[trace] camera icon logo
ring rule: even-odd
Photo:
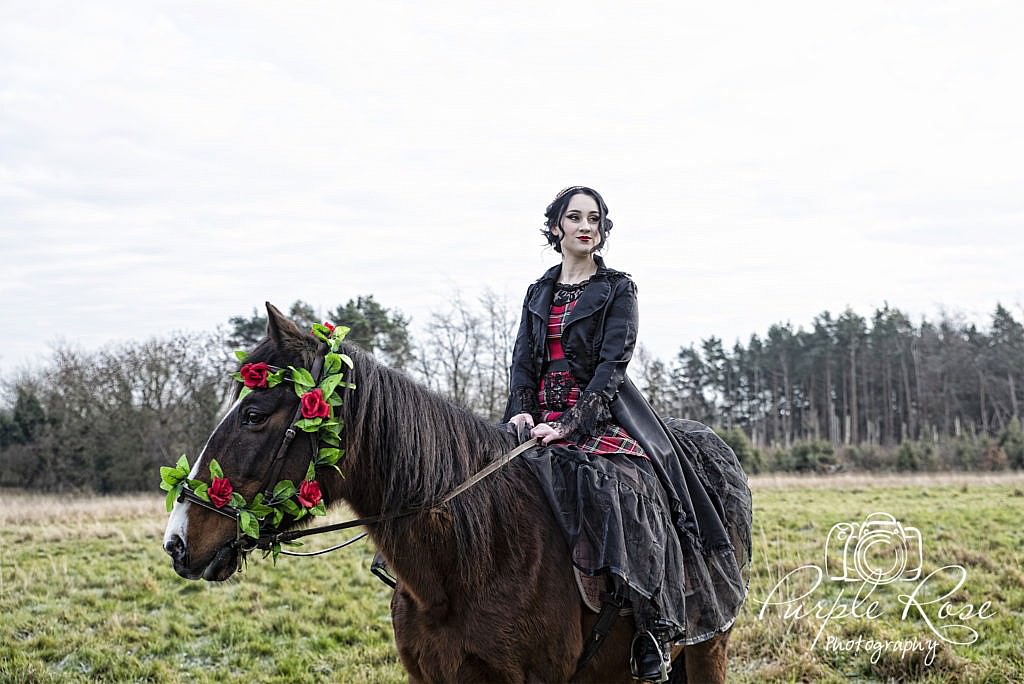
[[[825,570],[832,580],[852,582],[862,581],[877,585],[887,584],[900,580],[914,581],[921,577],[923,558],[921,535],[917,528],[902,525],[894,516],[883,512],[869,514],[861,524],[844,522],[833,525],[826,540],[825,557]]]

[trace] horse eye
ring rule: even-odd
[[[248,408],[243,415],[243,424],[259,424],[263,422],[267,419],[267,416],[254,408]]]

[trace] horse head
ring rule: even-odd
[[[183,460],[177,473],[170,469],[170,497],[175,499],[164,535],[164,550],[171,556],[176,573],[188,579],[225,580],[238,569],[240,556],[254,544],[252,531],[283,530],[310,513],[322,513],[328,497],[327,487],[321,495],[319,477],[330,481],[338,475],[316,455],[333,451],[335,459],[325,458],[330,466],[337,460],[337,449],[322,450],[317,431],[307,432],[293,427],[299,414],[305,415],[297,383],[290,369],[309,369],[323,364],[324,343],[298,328],[267,302],[268,322],[267,335],[245,358],[246,365],[264,374],[235,393],[235,400],[209,438],[186,478],[183,471],[187,466]],[[331,417],[316,422],[333,421],[337,406],[331,406]],[[285,442],[287,432],[293,430],[294,439]],[[339,397],[328,390],[329,398]],[[332,441],[337,442],[337,427]],[[266,382],[267,375],[277,376]]]

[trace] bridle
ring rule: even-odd
[[[242,512],[229,504],[219,508],[210,502],[201,498],[188,488],[183,488],[177,501],[191,503],[235,520],[236,536],[229,546],[240,551],[239,560],[240,565],[246,552],[258,549],[268,552],[272,549],[304,537],[386,522],[424,512],[439,513],[445,505],[495,472],[538,443],[538,438],[532,438],[500,456],[441,498],[431,503],[372,516],[359,518],[337,523],[296,530],[263,534],[256,540],[242,534],[239,520]],[[270,497],[270,488],[277,479],[284,464],[285,456],[296,435],[295,423],[302,417],[300,400],[270,464],[263,496]],[[368,533],[364,532],[338,544],[315,552],[295,552],[280,550],[280,554],[301,557],[309,557],[321,555],[346,547],[366,537]],[[325,356],[323,352],[325,345],[320,343],[311,373],[317,386],[322,379]],[[315,433],[308,433],[311,439],[311,460],[317,451],[317,437]]]
[[[451,501],[508,464],[521,454],[539,444],[539,438],[532,438],[500,456],[442,497],[431,503],[372,516],[298,530],[263,534],[257,539],[242,535],[240,522],[241,512],[229,504],[219,509],[187,488],[182,489],[177,501],[187,501],[235,520],[236,536],[229,546],[240,551],[238,561],[240,570],[247,552],[258,548],[269,553],[276,548],[283,555],[306,557],[322,555],[348,546],[366,537],[368,533],[364,532],[336,545],[318,551],[303,553],[280,550],[280,546],[304,537],[381,523],[425,512],[437,514]],[[586,640],[573,677],[579,674],[593,658],[605,640],[619,614],[622,605],[620,596],[605,597],[598,619]],[[270,476],[267,487],[276,480],[283,465],[284,457],[296,434],[294,424],[301,416],[301,400],[270,465]],[[393,589],[397,589],[397,581],[390,573],[378,554],[369,568],[375,575]],[[325,357],[318,352],[311,374],[319,385]],[[311,433],[312,460],[317,452],[317,436]]]

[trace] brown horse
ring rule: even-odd
[[[525,465],[515,461],[449,502],[443,513],[421,512],[370,526],[370,536],[399,582],[391,605],[397,650],[412,682],[629,682],[628,651],[633,632],[632,619],[619,619],[601,649],[585,669],[574,676],[584,641],[597,617],[580,600],[566,544],[546,502]],[[516,438],[351,347],[344,347],[355,363],[349,377],[356,387],[338,410],[343,421],[341,477],[330,467],[317,472],[326,503],[346,502],[361,517],[429,505],[443,497],[495,458],[516,446]],[[248,500],[269,485],[270,463],[299,401],[286,382],[274,388],[252,392],[234,404],[213,431],[190,476],[210,483],[209,460],[215,457],[238,491]],[[191,503],[176,503],[163,540],[178,573],[188,579],[225,580],[238,567],[235,521]],[[316,340],[296,327],[268,303],[268,335],[250,355],[248,361],[311,368],[319,349]],[[725,680],[727,631],[706,642],[687,648],[676,657],[672,681],[721,682]],[[310,458],[310,443],[297,438],[288,449],[280,477],[301,480]]]

